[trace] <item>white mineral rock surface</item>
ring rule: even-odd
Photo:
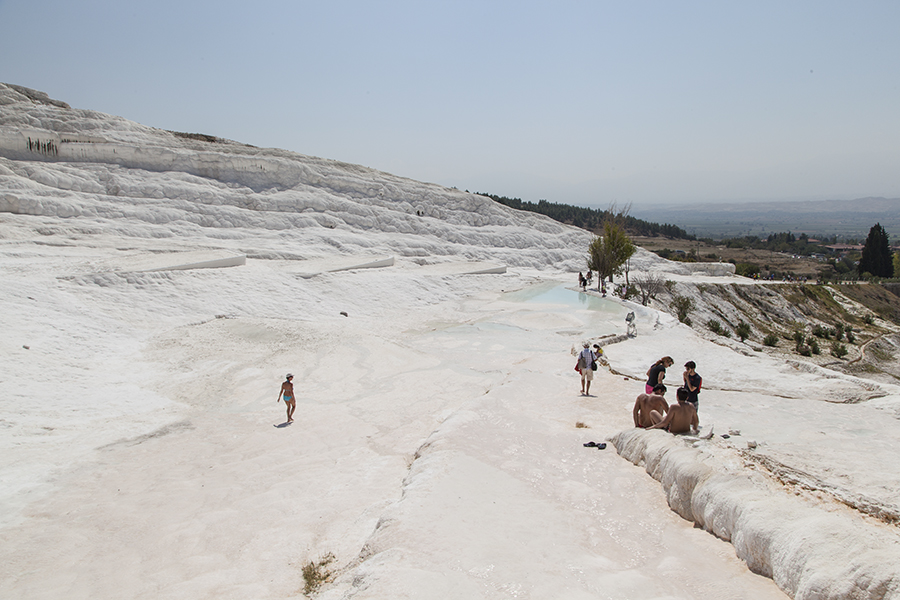
[[[899,474],[900,388],[754,352],[745,345],[721,346],[652,308],[572,291],[591,234],[477,196],[352,165],[226,141],[191,139],[93,111],[68,108],[31,90],[0,84],[0,346],[0,598],[294,599],[303,593],[302,566],[333,554],[319,598],[716,598],[900,598]],[[632,429],[631,409],[648,365],[666,354],[676,358],[666,382],[678,386],[683,361],[694,360],[705,380],[699,410],[703,430],[740,431],[740,437],[703,439]],[[590,397],[581,396],[571,350],[587,339],[623,335],[627,311],[636,311],[638,336],[605,346],[612,371],[599,370]],[[661,272],[674,281],[741,281],[726,264],[699,273],[640,251],[632,272]],[[296,421],[287,427],[277,392],[286,372],[295,373]],[[605,451],[582,446],[611,440]]]

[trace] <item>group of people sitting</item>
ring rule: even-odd
[[[688,433],[697,433],[699,429],[699,395],[702,385],[702,377],[696,373],[696,365],[694,361],[689,361],[684,364],[683,383],[676,391],[677,404],[669,405],[665,398],[667,387],[663,384],[667,369],[675,363],[671,357],[667,356],[655,362],[647,372],[647,380],[644,392],[637,397],[633,409],[633,418],[635,427],[651,429],[663,429],[675,434]],[[581,394],[589,396],[594,373],[597,369],[597,363],[607,364],[601,349],[597,343],[592,346],[585,340],[574,369],[581,374]]]
[[[677,404],[670,406],[664,397],[667,389],[663,382],[667,368],[675,364],[671,357],[665,356],[651,366],[647,373],[648,380],[645,386],[645,391],[636,398],[633,413],[635,427],[654,429],[664,429],[672,433],[696,433],[699,428],[698,410],[699,406],[698,397],[702,384],[702,378],[696,372],[696,365],[693,360],[684,364],[683,385],[676,390]]]

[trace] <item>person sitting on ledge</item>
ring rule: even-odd
[[[664,429],[674,434],[691,433],[696,433],[699,428],[699,420],[697,414],[692,405],[687,402],[688,392],[685,388],[679,387],[676,392],[678,404],[670,407],[664,418],[658,411],[651,411],[650,415],[655,424],[649,429]]]
[[[657,384],[653,389],[653,394],[642,393],[637,397],[634,405],[633,414],[634,423],[635,427],[644,428],[652,427],[657,421],[652,420],[651,413],[655,412],[660,415],[664,414],[669,410],[669,406],[664,397],[667,388],[662,384]]]

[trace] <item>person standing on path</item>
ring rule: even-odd
[[[593,379],[594,371],[593,367],[598,357],[590,348],[590,343],[585,341],[583,344],[583,350],[579,353],[578,364],[581,376],[581,393],[589,396],[590,386]]]
[[[668,356],[662,358],[652,365],[646,374],[648,378],[645,387],[645,393],[652,394],[655,386],[664,382],[666,371],[666,369],[674,364],[674,362],[672,358]]]
[[[296,405],[292,382],[293,376],[290,372],[286,376],[286,381],[282,383],[281,389],[279,393],[278,402],[283,398],[287,409],[287,422],[289,423],[293,422],[292,416],[295,410]]]
[[[684,365],[685,369],[683,376],[684,385],[682,386],[687,390],[688,394],[687,402],[691,404],[698,413],[699,405],[698,395],[702,384],[702,377],[695,372],[696,366],[695,361],[689,361]]]

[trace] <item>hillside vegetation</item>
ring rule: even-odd
[[[535,203],[514,198],[479,192],[478,195],[490,198],[496,202],[515,209],[538,213],[549,217],[556,221],[585,229],[598,234],[605,221],[613,218],[629,235],[646,236],[664,236],[677,239],[694,240],[694,236],[690,235],[683,229],[675,225],[650,222],[622,213],[617,214],[609,210],[594,209],[552,202],[542,199]]]
[[[656,298],[653,306],[674,315],[710,340],[742,352],[763,352],[797,358],[846,373],[879,381],[897,382],[900,378],[900,298],[878,284],[820,285],[792,283],[774,284],[723,284],[672,282]],[[684,312],[685,303],[691,307]]]

